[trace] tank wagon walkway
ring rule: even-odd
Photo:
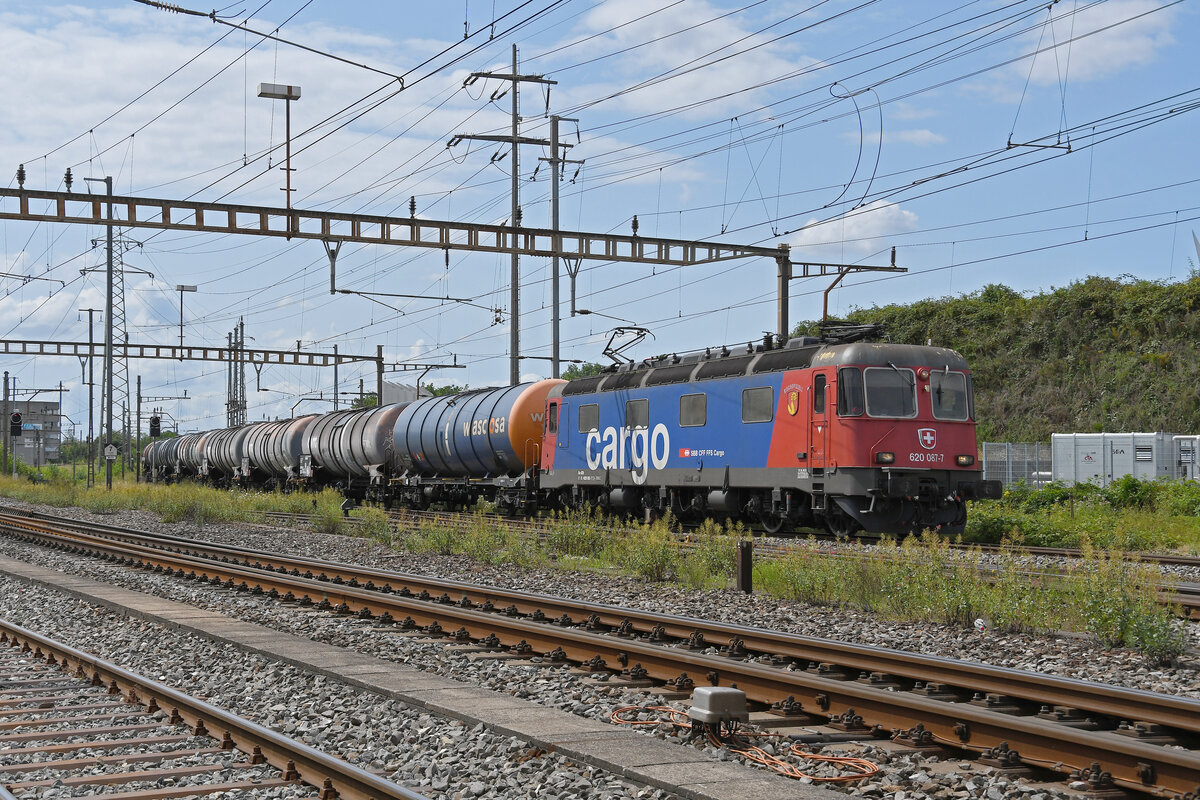
[[[647,736],[408,667],[153,596],[1,557],[0,574],[57,590],[125,615],[167,626],[242,648],[398,701],[474,725],[481,724],[496,733],[515,737],[638,782],[671,791],[691,800],[832,800],[843,795],[762,772],[753,772],[738,763],[712,761],[700,752]]]

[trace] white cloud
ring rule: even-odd
[[[920,146],[927,146],[947,142],[945,137],[928,129],[909,129],[905,130],[884,131],[883,138],[884,144],[910,144]],[[858,141],[859,135],[857,131],[851,131],[843,134],[843,138],[849,141]],[[869,133],[865,138],[873,148],[878,140],[878,133]]]
[[[832,261],[857,260],[890,247],[889,237],[905,232],[915,231],[919,223],[917,214],[902,208],[896,203],[879,200],[824,222],[817,218],[811,218],[790,240],[794,260],[817,259]]]
[[[924,146],[943,143],[947,141],[945,137],[927,129],[912,129],[884,133],[884,143],[898,142]]]
[[[1032,71],[1032,82],[1045,85],[1056,84],[1064,75],[1069,81],[1092,80],[1120,73],[1130,68],[1152,62],[1161,50],[1176,42],[1171,33],[1175,15],[1173,8],[1160,10],[1164,4],[1155,0],[1111,0],[1107,2],[1088,5],[1072,19],[1073,6],[1063,4],[1056,7],[1052,25],[1043,38],[1041,29],[1026,39],[1026,45],[1031,52],[1041,39],[1043,48],[1075,37],[1075,42],[1038,55]],[[1029,74],[1029,61],[1025,60],[1015,66],[1023,76]]]
[[[893,119],[907,121],[915,121],[940,116],[941,112],[937,110],[928,108],[919,108],[904,102],[899,102],[892,105],[888,115]]]
[[[816,61],[800,54],[791,42],[770,42],[783,28],[774,29],[763,35],[752,35],[752,28],[765,26],[744,24],[756,17],[739,15],[729,16],[695,27],[700,23],[717,18],[727,11],[702,0],[673,5],[648,16],[647,0],[606,0],[584,15],[580,28],[570,37],[571,42],[623,24],[621,28],[570,48],[566,57],[573,62],[651,42],[600,64],[608,70],[609,79],[604,85],[572,86],[570,82],[555,88],[555,94],[565,94],[567,103],[590,100],[650,80],[657,80],[661,74],[674,69],[678,76],[620,96],[613,103],[633,112],[657,112],[689,101],[728,94],[732,95],[722,101],[730,116],[757,107],[766,95],[745,87],[795,71]],[[711,108],[704,106],[687,113],[702,116],[711,116]],[[740,54],[690,73],[691,68],[735,54]],[[773,21],[786,15],[782,8],[769,16]]]

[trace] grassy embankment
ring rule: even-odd
[[[980,441],[1047,442],[1054,432],[1139,431],[1200,432],[1200,365],[1195,345],[1200,326],[1200,273],[1171,282],[1093,277],[1029,297],[998,284],[970,294],[853,310],[847,317],[854,323],[883,322],[888,341],[922,345],[928,342],[957,350],[967,359],[972,371]],[[796,332],[811,333],[816,324],[803,323]]]
[[[887,541],[863,558],[840,558],[823,553],[818,542],[800,541],[794,554],[779,561],[758,560],[754,572],[755,590],[782,599],[866,611],[891,619],[926,621],[968,627],[981,617],[996,631],[1074,631],[1092,633],[1103,647],[1131,646],[1156,659],[1168,659],[1183,650],[1180,625],[1156,599],[1155,588],[1161,576],[1158,570],[1092,547],[1086,530],[1079,530],[1086,556],[1059,580],[1047,581],[1026,575],[1020,548],[989,563],[991,578],[979,570],[985,557],[977,551],[954,551],[936,536],[910,537],[901,543]],[[693,547],[680,548],[666,521],[649,525],[623,524],[588,514],[563,514],[550,522],[548,534],[535,541],[490,516],[478,515],[458,529],[426,522],[399,528],[378,508],[355,509],[356,526],[344,525],[339,494],[329,491],[314,495],[220,491],[193,485],[162,486],[117,484],[111,493],[58,480],[40,484],[0,477],[0,495],[63,507],[76,506],[101,513],[134,508],[155,512],[165,521],[255,521],[264,510],[317,514],[313,527],[328,532],[351,533],[419,554],[464,555],[489,564],[622,573],[655,582],[673,582],[695,588],[722,589],[732,585],[737,541],[747,535],[744,528],[710,523],[692,535]],[[976,513],[986,520],[981,529],[1019,532],[1039,518],[1035,511],[1021,511],[1014,496]],[[1086,516],[1082,500],[1076,502],[1076,520]],[[1032,493],[1020,502],[1037,503],[1041,493]]]

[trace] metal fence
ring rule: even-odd
[[[1039,487],[1051,481],[1052,469],[1052,453],[1050,444],[1040,442],[1026,443],[985,442],[982,446],[983,450],[983,478],[989,480],[1000,480],[1005,487],[1021,480],[1029,487]]]

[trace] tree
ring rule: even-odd
[[[602,364],[591,362],[586,362],[579,364],[570,364],[562,374],[562,378],[566,380],[574,380],[580,378],[592,376],[600,374],[606,368]]]
[[[377,401],[377,393],[368,393],[360,397],[352,400],[350,406],[351,409],[359,409],[376,407]]]
[[[457,394],[466,391],[468,387],[465,385],[461,386],[453,384],[449,384],[441,387],[435,387],[431,382],[422,387],[422,391],[428,396],[439,396]]]

